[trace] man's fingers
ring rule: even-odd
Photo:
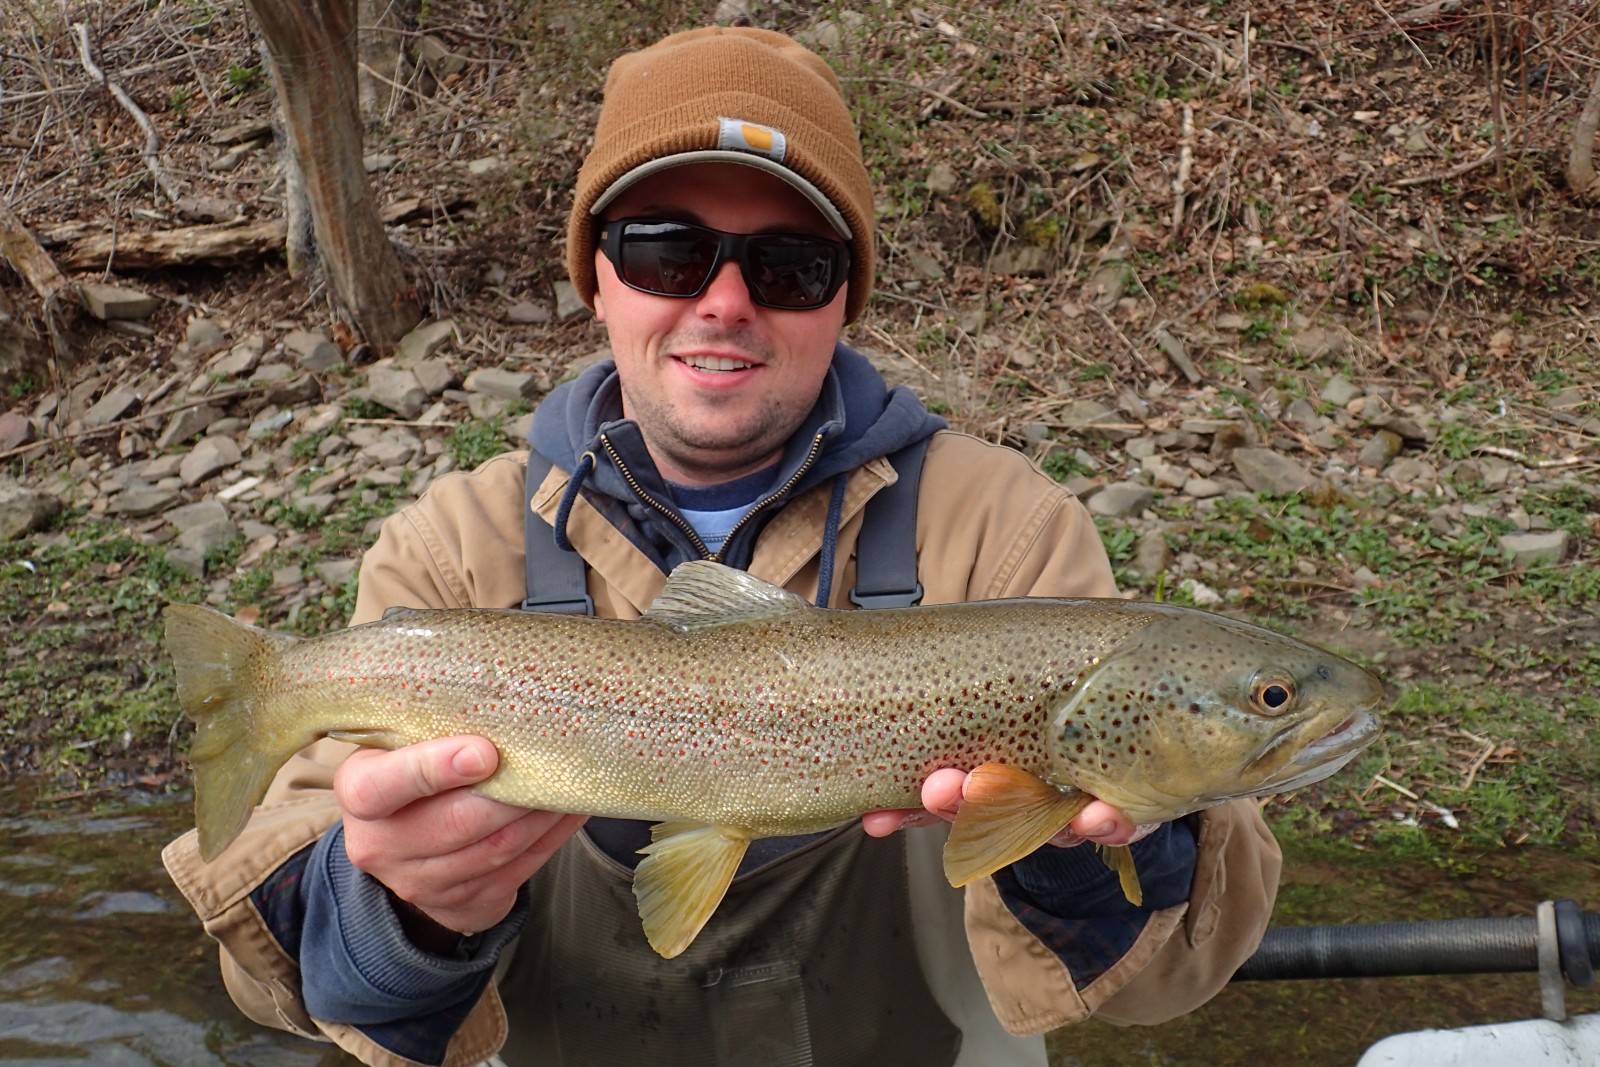
[[[498,752],[489,740],[471,735],[437,739],[388,751],[360,749],[343,762],[335,775],[334,790],[342,810],[350,817],[369,820],[387,817],[420,799],[482,781],[495,771],[498,764]]]

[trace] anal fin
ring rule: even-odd
[[[1127,900],[1135,906],[1142,906],[1142,889],[1139,882],[1132,852],[1129,846],[1100,845],[1099,850],[1100,857],[1107,866],[1118,874],[1121,887]]]
[[[1031,853],[1060,832],[1094,798],[1079,790],[1061,790],[1018,768],[1000,764],[984,764],[970,773],[959,810],[944,852],[945,873],[951,885],[960,887]]]
[[[747,832],[733,827],[679,823],[663,823],[652,827],[652,843],[639,851],[645,856],[636,869],[633,887],[647,940],[663,958],[674,958],[688,948],[721,901],[751,840]]]

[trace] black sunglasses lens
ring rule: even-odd
[[[693,296],[702,289],[709,277],[718,255],[719,243],[715,234],[675,223],[626,223],[621,237],[618,267],[620,276],[626,284],[651,293],[670,296]]]
[[[768,307],[796,310],[819,308],[831,301],[843,283],[846,259],[844,246],[826,239],[801,235],[730,235],[690,224],[668,221],[634,220],[612,224],[620,227],[604,246],[624,284],[657,295],[692,298],[702,292],[725,254],[737,255],[745,282],[755,302]]]
[[[840,248],[833,243],[804,237],[770,236],[750,239],[746,245],[745,275],[753,295],[760,303],[781,308],[815,308],[826,304],[838,290]]]

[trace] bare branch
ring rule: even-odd
[[[145,146],[141,154],[158,187],[175,203],[181,198],[181,193],[162,168],[159,161],[161,142],[158,132],[148,116],[118,82],[109,79],[94,60],[86,23],[76,22],[71,25],[77,41],[81,63],[91,76],[105,88],[134,119],[145,135]]]

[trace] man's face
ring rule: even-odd
[[[848,285],[821,309],[798,311],[760,307],[752,301],[736,261],[725,261],[700,296],[685,298],[656,296],[627,287],[609,260],[597,249],[595,314],[607,329],[622,388],[624,413],[637,422],[661,474],[680,484],[712,484],[749,474],[773,462],[814,405],[844,321]],[[652,217],[694,223],[729,233],[797,233],[838,238],[821,215],[798,191],[772,175],[734,163],[699,163],[669,169],[633,185],[606,208],[605,219]]]

